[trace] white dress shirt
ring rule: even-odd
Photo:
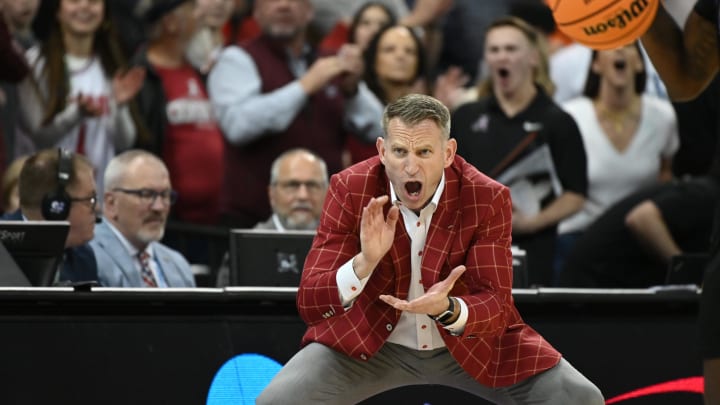
[[[109,221],[105,221],[113,232],[116,235],[123,245],[132,259],[133,264],[139,275],[142,274],[141,264],[137,257],[139,250],[135,248],[113,224]],[[152,244],[148,244],[144,251],[149,255],[148,263],[151,271],[159,288],[166,288],[168,285],[163,275],[160,267],[155,259],[154,250]]]
[[[407,232],[411,240],[411,278],[407,301],[419,297],[425,293],[424,287],[421,281],[421,265],[422,253],[432,218],[444,189],[445,179],[444,173],[430,203],[422,209],[419,216],[405,206],[398,199],[391,182],[390,185],[390,197],[394,204],[398,206]],[[404,311],[393,331],[388,338],[389,342],[401,345],[417,350],[431,350],[444,347],[444,343],[434,321],[425,314],[417,314]],[[361,292],[372,274],[364,279],[358,279],[352,267],[352,259],[340,267],[336,275],[336,280],[340,292],[343,305],[347,307],[351,306],[353,301]],[[445,327],[448,331],[458,334],[462,332],[469,316],[467,306],[462,299],[456,298],[460,305],[460,316],[454,323]]]

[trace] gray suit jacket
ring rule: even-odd
[[[98,266],[98,277],[103,287],[143,287],[141,276],[134,263],[134,259],[128,253],[121,241],[105,221],[95,226],[95,235],[90,244],[96,257]],[[155,258],[160,267],[166,281],[169,287],[195,287],[195,280],[187,260],[178,252],[158,242],[151,242]]]
[[[256,224],[253,228],[253,229],[266,230],[278,230],[274,221],[273,222],[273,217],[272,215],[264,222],[260,222]]]

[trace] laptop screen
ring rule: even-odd
[[[239,286],[298,287],[306,256],[311,246],[315,235],[315,231],[284,231],[241,229],[230,230],[230,285]]]
[[[69,222],[65,221],[0,221],[0,240],[32,286],[50,286],[54,283],[56,274],[64,252],[67,235],[69,231]]]

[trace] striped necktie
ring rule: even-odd
[[[149,264],[150,255],[146,251],[142,251],[138,252],[137,257],[140,263],[141,267],[141,275],[143,282],[146,287],[156,287],[158,286]]]

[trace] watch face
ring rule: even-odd
[[[428,315],[430,318],[438,322],[443,323],[448,320],[452,318],[455,309],[455,305],[452,298],[448,297],[449,305],[449,307],[444,311],[436,316],[432,316]]]
[[[434,318],[434,320],[441,322],[443,322],[452,317],[453,313],[454,312],[450,310],[446,310]]]

